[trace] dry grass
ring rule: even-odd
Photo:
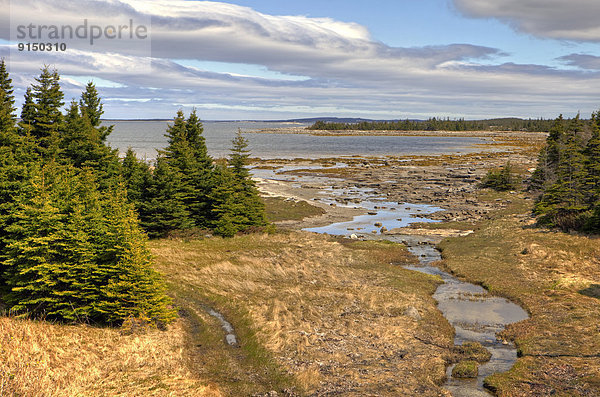
[[[600,396],[600,302],[594,292],[596,286],[600,284],[600,246],[598,238],[566,234],[535,228],[529,215],[506,214],[484,223],[471,236],[447,240],[442,245],[446,265],[452,271],[484,286],[495,293],[509,297],[520,303],[529,311],[532,318],[508,327],[505,337],[515,340],[521,358],[512,370],[504,374],[493,375],[487,383],[502,396],[556,395],[561,396]]]
[[[83,325],[75,326],[58,325],[42,322],[2,317],[0,321],[0,396],[130,396],[217,396],[221,395],[216,387],[201,381],[188,371],[184,358],[184,334],[182,322],[178,321],[165,332],[153,329],[140,334],[124,335],[117,329],[103,329]]]
[[[153,243],[153,251],[157,258],[159,270],[168,276],[173,284],[179,285],[180,300],[196,295],[195,312],[207,323],[211,321],[199,308],[204,302],[220,311],[235,327],[241,342],[239,369],[246,369],[246,375],[236,371],[238,393],[264,392],[265,381],[239,389],[239,383],[244,383],[248,373],[273,364],[282,369],[292,380],[272,384],[278,388],[293,385],[302,393],[320,395],[329,393],[360,396],[365,395],[440,395],[439,381],[444,377],[445,358],[452,343],[452,329],[437,310],[431,295],[439,282],[432,277],[402,269],[396,265],[413,260],[401,246],[374,242],[340,243],[325,237],[302,233],[240,236],[230,240],[215,238],[201,241],[177,242],[164,240]],[[411,305],[418,310],[424,319],[416,320],[404,314]],[[227,379],[220,379],[222,390],[233,390]],[[208,352],[222,357],[226,352]]]

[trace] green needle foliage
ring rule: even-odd
[[[166,136],[169,144],[161,153],[166,161],[179,176],[181,180],[181,195],[191,218],[190,227],[209,228],[212,214],[209,195],[213,187],[213,160],[209,157],[203,134],[203,126],[194,109],[186,121],[183,111],[179,110],[174,120],[174,124],[168,127]]]
[[[180,173],[163,157],[158,157],[153,173],[152,178],[148,181],[143,194],[143,201],[140,206],[140,216],[142,225],[150,237],[163,237],[176,230],[188,230],[194,226],[191,216],[185,201],[187,190]]]
[[[504,166],[499,169],[489,170],[482,182],[482,186],[485,187],[491,188],[498,191],[505,191],[512,190],[516,189],[518,185],[516,176],[513,173],[511,164],[508,161]]]
[[[592,232],[600,232],[600,118],[599,113],[594,113],[589,123],[584,123],[578,116],[566,123],[562,116],[556,119],[547,139],[547,143],[540,153],[538,160],[538,166],[532,177],[530,185],[530,190],[537,190],[541,193],[534,207],[534,212],[538,217],[539,223],[565,230],[586,230]]]
[[[62,100],[58,73],[44,68],[32,89],[27,90],[20,128],[15,125],[10,98],[12,87],[6,87],[7,78],[0,64],[0,299],[14,314],[70,322],[88,322],[117,325],[132,316],[159,324],[170,322],[175,315],[163,283],[152,267],[145,234],[140,230],[134,207],[128,200],[120,163],[114,151],[103,143],[110,129],[98,126],[103,108],[92,83],[88,85],[80,103],[73,102],[64,116],[61,112]]]
[[[215,215],[214,230],[216,234],[226,237],[234,236],[237,232],[242,232],[267,225],[264,204],[260,197],[247,166],[249,155],[247,140],[242,135],[239,130],[233,141],[229,162],[229,167],[220,167],[216,176],[216,185],[211,197],[213,201],[213,211]]]

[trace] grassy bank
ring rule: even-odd
[[[179,320],[165,332],[154,329],[128,334],[122,329],[98,328],[84,325],[72,326],[3,317],[0,321],[0,396],[130,396],[219,396],[218,390],[208,381],[201,381],[184,363],[186,340],[184,321]]]
[[[160,271],[166,275],[174,287],[176,297],[186,311],[193,314],[198,334],[189,333],[191,350],[186,351],[198,371],[214,381],[225,395],[236,395],[292,390],[300,394],[389,395],[440,395],[439,384],[444,375],[444,361],[451,343],[452,329],[437,310],[431,295],[439,282],[432,277],[402,269],[397,265],[414,260],[402,246],[373,242],[340,242],[321,236],[304,233],[241,236],[228,240],[217,238],[184,242],[155,241],[152,246]],[[240,348],[224,344],[224,331],[206,311],[206,305],[216,309],[232,323],[240,341]]]
[[[475,233],[469,236],[444,240],[441,245],[445,266],[458,276],[482,285],[492,292],[509,298],[521,304],[530,314],[531,318],[508,327],[503,336],[516,342],[520,358],[512,369],[506,373],[494,375],[487,380],[488,386],[501,396],[577,396],[600,395],[600,287],[600,242],[598,238],[567,234],[536,228],[527,211],[529,201],[512,198],[513,204],[475,227]]]

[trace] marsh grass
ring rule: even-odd
[[[219,387],[232,395],[247,395],[253,392],[292,389],[300,393],[362,395],[366,393],[399,394],[420,390],[426,395],[438,395],[441,391],[439,384],[444,377],[445,361],[452,345],[452,329],[437,310],[431,295],[439,283],[437,278],[403,269],[397,265],[415,260],[402,246],[388,243],[339,241],[323,236],[306,233],[279,233],[274,235],[248,235],[226,240],[218,238],[185,242],[164,240],[152,242],[152,250],[157,259],[158,269],[168,277],[172,285],[176,285],[177,301],[187,303],[185,310],[197,315],[199,353],[206,358],[196,366],[219,381]],[[241,344],[237,349],[223,344],[224,333],[206,343],[205,329],[220,329],[201,307],[209,306],[221,312],[233,326]],[[422,320],[418,321],[403,314],[410,305],[421,313]],[[225,369],[216,367],[215,362],[228,362]]]
[[[494,375],[485,381],[488,387],[505,396],[546,395],[574,396],[600,395],[600,307],[596,298],[580,291],[594,291],[600,280],[600,246],[598,237],[563,233],[534,227],[534,221],[524,208],[531,208],[531,200],[515,200],[501,212],[494,214],[493,219],[481,223],[474,234],[464,237],[448,239],[441,244],[446,267],[458,276],[482,285],[493,293],[507,297],[521,304],[530,314],[531,318],[509,326],[502,336],[516,342],[520,358],[511,371]]]
[[[322,215],[326,211],[319,207],[313,205],[303,200],[296,201],[280,197],[262,197],[265,204],[267,219],[271,222],[277,222],[291,220],[301,220],[308,217]]]

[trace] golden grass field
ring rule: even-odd
[[[6,317],[0,318],[0,396],[234,396],[259,395],[276,390],[280,395],[341,394],[353,396],[374,395],[444,395],[440,385],[452,338],[452,329],[437,310],[431,295],[439,281],[435,278],[403,269],[398,265],[414,261],[402,246],[375,242],[340,242],[307,233],[284,233],[275,235],[255,234],[226,239],[216,238],[184,241],[173,239],[150,242],[158,270],[163,273],[180,308],[180,318],[165,331],[149,328],[129,332],[125,329],[103,328],[84,325],[64,325]],[[216,319],[206,313],[208,307],[219,310],[233,325],[241,346],[233,348],[224,342],[224,332]],[[404,313],[413,306],[422,318],[414,318]]]
[[[209,357],[203,362],[203,372],[223,375],[223,368],[211,368],[211,362],[228,362],[228,372],[236,372],[235,381],[222,379],[221,388],[227,395],[246,395],[258,392],[292,390],[300,394],[387,395],[441,395],[439,384],[444,376],[445,361],[452,343],[452,329],[437,310],[431,295],[439,282],[435,278],[402,269],[399,265],[413,260],[402,246],[375,242],[340,242],[307,233],[239,236],[233,240],[212,239],[175,243],[167,240],[157,241],[152,246],[159,268],[175,286],[176,298],[187,310],[196,314],[201,324],[215,323],[201,307],[204,302],[223,313],[240,334],[241,348],[220,345],[225,349],[198,348],[199,356]],[[418,321],[404,313],[410,307],[415,307],[423,318]]]
[[[218,391],[207,382],[202,382],[183,365],[185,353],[185,336],[181,319],[170,326],[166,333],[153,328],[141,333],[126,335],[119,329],[98,328],[85,325],[70,326],[2,317],[0,321],[0,396],[198,396],[218,396]]]

